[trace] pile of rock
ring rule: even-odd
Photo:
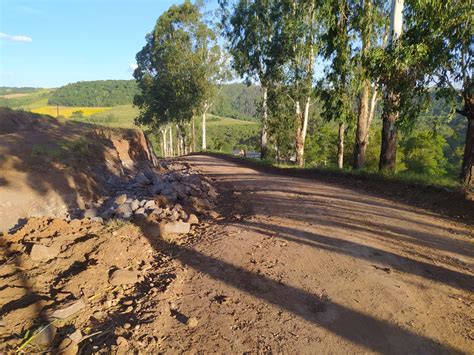
[[[98,221],[114,219],[122,219],[126,220],[140,217],[144,218],[152,216],[154,222],[170,222],[166,224],[162,223],[161,229],[163,233],[188,233],[190,225],[199,223],[197,216],[191,212],[204,215],[211,210],[218,194],[207,178],[201,176],[191,170],[187,165],[162,161],[160,165],[160,173],[152,169],[146,169],[138,173],[127,183],[116,188],[112,196],[104,197],[88,209],[79,212],[85,217]]]

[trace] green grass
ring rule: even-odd
[[[27,111],[36,108],[47,105],[47,101],[50,93],[56,89],[39,89],[24,96],[13,98],[6,98],[0,97],[0,106],[5,107],[18,109],[22,109]]]
[[[216,116],[208,113],[206,121],[208,127],[217,126],[227,126],[240,125],[244,125],[253,126],[258,125],[258,123],[253,121],[242,120],[224,117]]]
[[[439,176],[415,173],[406,171],[398,173],[384,173],[377,171],[360,169],[362,170],[355,170],[347,168],[341,170],[336,167],[304,167],[300,168],[295,165],[284,163],[286,164],[278,164],[267,160],[263,161],[255,158],[246,158],[225,153],[225,152],[215,150],[208,152],[226,155],[263,167],[271,167],[284,170],[285,169],[320,172],[324,174],[332,174],[350,177],[354,177],[369,180],[383,180],[402,183],[407,185],[416,186],[429,186],[452,191],[459,190],[463,188],[462,184],[453,177],[447,176]]]
[[[85,122],[101,125],[109,127],[124,128],[138,128],[134,123],[134,119],[138,116],[139,110],[131,105],[122,105],[113,107],[106,111],[95,114],[87,118],[75,119],[80,121]]]

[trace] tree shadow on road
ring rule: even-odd
[[[388,322],[357,311],[332,301],[331,300],[274,280],[263,275],[254,273],[224,261],[205,254],[190,247],[180,246],[147,236],[151,245],[158,249],[171,251],[181,263],[220,282],[224,283],[240,291],[256,297],[262,301],[287,311],[299,317],[363,347],[369,350],[384,353],[437,353],[441,352],[462,353],[457,349],[443,345],[429,338]]]

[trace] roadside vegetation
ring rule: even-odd
[[[391,8],[391,2],[362,1],[302,2],[292,7],[289,1],[219,1],[221,18],[208,18],[203,9],[187,1],[178,6],[173,6],[159,18],[153,33],[137,56],[136,80],[112,80],[73,83],[57,89],[19,88],[0,88],[0,105],[104,126],[133,128],[142,125],[154,137],[159,155],[171,156],[200,150],[258,152],[263,160],[270,163],[369,173],[454,186],[461,184],[472,189],[474,138],[472,111],[472,54],[469,50],[469,18],[463,2],[456,2],[447,10],[440,1],[424,4],[408,1],[403,8]],[[324,73],[316,73],[315,62],[325,65]],[[395,19],[390,13],[397,17],[397,28],[393,28]],[[230,79],[244,82],[229,84]]]

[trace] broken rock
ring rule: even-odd
[[[109,279],[109,283],[115,286],[134,284],[138,281],[138,274],[136,271],[132,271],[124,269],[119,269],[114,271],[111,275]]]
[[[125,194],[123,194],[119,196],[115,199],[115,203],[118,205],[120,205],[124,204],[127,199],[127,195]]]
[[[199,224],[199,220],[197,216],[194,214],[190,214],[188,218],[187,223],[191,224],[189,225],[194,225]]]
[[[160,235],[165,238],[171,234],[185,234],[189,233],[190,229],[190,224],[186,222],[179,221],[176,221],[172,222],[164,222],[160,223]]]
[[[60,251],[59,248],[53,247],[47,247],[43,245],[38,244],[34,244],[31,250],[30,256],[32,260],[37,261],[47,261],[53,259],[58,255]]]
[[[79,300],[75,301],[72,301],[67,303],[62,307],[55,310],[46,312],[46,315],[48,319],[66,319],[85,308],[85,304],[83,300]]]
[[[53,325],[49,325],[35,336],[33,340],[33,343],[38,346],[42,348],[48,348],[52,343],[56,335],[57,330],[55,326]]]

